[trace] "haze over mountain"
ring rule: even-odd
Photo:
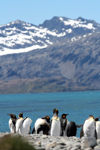
[[[80,90],[100,90],[100,49],[99,45],[100,41],[100,24],[99,24],[92,20],[88,20],[80,17],[75,20],[63,17],[54,17],[50,20],[43,21],[45,22],[37,26],[18,20],[5,25],[0,26],[0,93],[10,93],[47,92],[77,91]]]

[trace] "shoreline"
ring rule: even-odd
[[[96,140],[95,138],[90,138],[92,137],[88,138],[84,137],[81,139],[77,137],[72,137],[62,136],[64,137],[60,136],[54,137],[55,136],[46,135],[34,134],[31,134],[27,135],[21,135],[21,137],[25,139],[27,141],[38,150],[38,149],[45,150],[63,150],[61,149],[66,150],[94,150],[92,149],[96,150],[100,150],[100,139]],[[17,136],[17,134],[12,134],[8,132],[4,133],[0,133],[0,138],[4,137],[6,135],[12,135]]]

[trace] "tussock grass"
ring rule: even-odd
[[[5,136],[1,138],[0,139],[0,150],[36,150],[36,149],[21,137],[19,136],[5,135],[7,136]]]

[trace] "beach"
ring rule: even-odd
[[[96,140],[96,139],[91,137],[87,138],[84,137],[81,139],[77,137],[68,137],[64,136],[66,137],[58,136],[56,137],[48,135],[31,134],[30,134],[28,135],[21,135],[21,137],[25,139],[27,141],[32,145],[35,146],[36,149],[41,150],[39,149],[44,150],[63,150],[61,149],[66,150],[94,150],[92,149],[96,150],[100,150],[100,139]],[[0,138],[1,138],[6,135],[10,135],[9,134],[13,136],[17,136],[17,134],[11,134],[8,132],[4,133],[0,133]]]

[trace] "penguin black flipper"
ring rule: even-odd
[[[35,126],[32,131],[32,134],[35,133]]]
[[[94,136],[97,140],[97,136],[96,127],[96,120],[94,124],[95,124],[95,132]],[[99,116],[98,119],[99,121]]]
[[[82,128],[80,132],[80,138],[82,138],[84,136],[83,127],[82,125]]]
[[[97,140],[97,133],[95,129],[95,135],[94,135]]]
[[[31,134],[31,125],[30,128],[29,134]]]
[[[76,125],[77,128],[79,128],[83,127],[83,125]]]
[[[23,123],[28,117],[25,117],[22,122]]]

